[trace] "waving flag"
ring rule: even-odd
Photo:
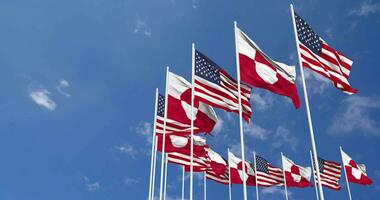
[[[366,166],[363,164],[359,164],[357,163],[349,157],[346,153],[341,150],[341,152],[344,168],[345,166],[346,174],[347,178],[349,182],[355,183],[363,185],[368,185],[372,184],[372,181],[368,176],[366,172]]]
[[[195,53],[195,91],[196,99],[201,101],[207,104],[218,108],[223,109],[229,112],[239,112],[238,95],[238,88],[237,83],[225,70],[221,68],[210,59],[204,55],[200,52],[196,50]],[[241,83],[241,97],[243,110],[243,116],[246,121],[249,122],[251,115],[251,107],[250,100],[251,90],[250,86]]]
[[[357,93],[357,90],[351,87],[348,81],[348,79],[353,61],[344,55],[340,52],[330,47],[320,36],[316,34],[310,26],[298,15],[294,13],[297,32],[298,42],[302,65],[309,68],[325,77],[329,79],[333,82],[334,86],[346,93],[350,94]]]
[[[261,157],[256,155],[256,169],[257,181],[259,186],[267,186],[265,187],[272,186],[283,185],[284,181],[283,173],[282,169],[277,167],[273,167],[268,161]]]
[[[168,96],[167,123],[167,127],[168,133],[172,133],[185,135],[190,134],[191,114],[191,84],[183,78],[173,73],[169,72],[168,79]],[[215,125],[217,120],[216,114],[212,107],[201,102],[194,103],[194,133],[202,133],[200,132],[210,133]],[[163,125],[162,127],[158,130],[162,130]]]
[[[322,187],[323,186],[330,188],[334,190],[340,190],[341,188],[339,181],[341,177],[341,165],[338,163],[332,161],[328,161],[318,157],[318,163],[320,174]],[[315,174],[317,184],[319,180],[318,179],[316,173]]]
[[[311,175],[311,168],[309,167],[304,167],[297,165],[291,160],[288,158],[284,156],[282,156],[283,169],[285,174],[286,186],[291,187],[302,187],[300,188],[312,186],[311,185],[310,181]]]
[[[180,136],[169,134],[166,135],[165,146],[165,152],[168,153],[175,152],[190,155],[191,145],[191,140],[189,136]],[[194,137],[193,135],[194,143],[194,154],[198,155],[199,156],[204,156],[207,154],[207,150],[206,150],[208,147],[204,138],[195,135]],[[157,134],[157,150],[162,152],[163,134]]]
[[[173,163],[184,166],[185,167],[185,171],[190,171],[190,162],[191,156],[190,158],[190,153],[185,153],[174,152],[170,153],[167,153],[167,156],[168,162]],[[209,169],[209,160],[206,155],[196,155],[194,152],[193,157],[193,171],[196,172],[201,172],[205,171]]]
[[[294,66],[289,66],[285,64],[274,61],[261,50],[244,32],[237,28],[237,49],[239,56],[240,70],[240,74],[241,80],[256,87],[263,88],[277,94],[289,97],[292,101],[295,107],[299,109],[300,103],[295,82],[296,78],[296,72]]]
[[[243,184],[244,182],[245,181],[247,185],[255,186],[255,177],[254,166],[253,164],[246,161],[244,162],[246,167],[245,166],[246,172],[243,172],[242,169],[243,161],[239,158],[238,158],[233,154],[230,151],[229,153],[229,159],[228,164],[229,162],[230,171],[231,183],[234,184]],[[243,180],[243,173],[245,173],[245,180]]]
[[[229,184],[229,181],[228,168],[226,160],[222,158],[219,154],[212,150],[213,149],[208,148],[207,150],[208,152],[208,156],[210,160],[210,167],[206,172],[206,176],[207,178],[223,184]]]

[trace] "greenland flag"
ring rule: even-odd
[[[190,136],[181,136],[169,134],[166,134],[165,137],[166,137],[165,142],[165,152],[168,153],[176,152],[188,155],[190,155],[191,147],[191,141]],[[207,154],[206,148],[208,148],[207,144],[205,139],[199,136],[194,135],[193,137],[194,151],[194,155],[201,156],[206,156]],[[157,150],[161,152],[162,152],[163,134],[156,134],[157,136]]]
[[[256,87],[263,88],[277,94],[289,97],[292,101],[295,107],[299,109],[300,102],[295,82],[296,78],[296,72],[294,66],[289,66],[285,64],[278,62],[274,61],[261,50],[244,32],[237,28],[237,50],[239,54],[240,72],[241,80]]]
[[[349,182],[355,183],[363,185],[368,185],[372,184],[372,180],[367,176],[366,172],[366,168],[364,164],[359,164],[357,163],[349,157],[342,149],[341,152],[344,168],[345,166],[346,174],[347,178]]]
[[[293,161],[286,157],[282,155],[282,159],[283,169],[285,174],[286,186],[291,187],[300,187],[302,188],[311,186],[310,177],[311,179],[311,168],[309,167],[303,167],[295,164]]]
[[[235,155],[230,152],[229,151],[228,160],[229,158],[228,164],[229,162],[230,171],[230,175],[231,183],[234,184],[242,184],[244,183],[243,180],[244,175],[243,174],[242,165],[243,163],[241,159],[236,157]],[[253,164],[246,162],[245,163],[245,180],[246,184],[251,186],[255,186],[255,175],[254,168]]]
[[[169,71],[168,80],[168,100],[167,119],[173,120],[178,122],[182,124],[191,124],[191,84],[182,77],[170,72]],[[194,103],[193,113],[194,111],[194,133],[202,133],[200,132],[210,133],[213,129],[216,123],[217,119],[215,112],[212,107],[205,104],[201,102]],[[190,128],[186,129],[175,134],[190,134]]]

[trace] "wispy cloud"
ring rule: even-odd
[[[62,80],[61,79],[56,87],[57,91],[62,95],[66,97],[71,97],[71,94],[67,93],[69,92],[67,92],[63,90],[67,88],[71,86],[70,85],[68,81],[63,79]]]
[[[214,127],[213,131],[215,134],[219,134],[222,130],[223,128],[224,120],[219,117],[217,122]]]
[[[251,104],[252,104],[254,109],[257,110],[261,110],[261,111],[269,109],[273,106],[274,102],[274,98],[273,95],[268,92],[261,92],[255,91],[251,96]]]
[[[380,101],[373,99],[369,97],[359,96],[355,96],[351,96],[342,101],[342,105],[339,112],[332,119],[332,123],[328,128],[328,132],[332,134],[347,134],[352,132],[355,130],[363,133],[367,133],[375,135],[380,135],[380,130],[379,128],[380,122],[375,120],[371,116],[372,111],[380,109]]]
[[[248,123],[250,124],[244,124],[244,132],[249,136],[257,139],[264,140],[268,139],[269,134],[270,136],[270,131],[269,131],[265,129],[260,126],[253,123]]]
[[[32,100],[38,105],[48,110],[53,111],[55,110],[57,105],[56,102],[51,99],[49,90],[44,89],[36,89],[38,90],[34,90],[30,91],[29,95]]]
[[[285,195],[285,191],[283,187],[266,187],[268,188],[263,188],[261,191],[261,193],[265,196],[281,195],[283,196]],[[292,192],[288,190],[288,196],[292,196]]]
[[[326,29],[325,28],[324,32],[330,40],[333,40],[334,38],[332,33],[333,29],[331,27]]]
[[[309,90],[314,94],[323,94],[330,85],[331,87],[331,81],[317,73],[312,71],[309,69],[304,69],[304,72],[305,78],[307,81],[308,88],[310,88]],[[299,80],[301,80],[300,78]]]
[[[371,1],[363,1],[359,8],[351,10],[349,12],[350,15],[364,16],[368,16],[380,12],[380,3],[378,2],[374,3]]]
[[[123,183],[126,185],[132,185],[136,184],[140,182],[140,180],[135,178],[129,177],[124,177],[123,179]]]
[[[135,157],[137,153],[137,152],[134,148],[133,146],[126,144],[125,144],[121,146],[115,146],[115,149],[119,151],[120,153],[125,154],[132,158],[136,158]]]
[[[84,176],[83,179],[85,184],[86,190],[91,191],[95,191],[99,189],[100,189],[100,183],[97,181],[92,182],[87,176]]]
[[[293,135],[291,133],[288,129],[282,126],[277,127],[277,128],[273,137],[274,142],[272,143],[272,147],[275,148],[279,148],[285,146],[291,147],[290,148],[291,150],[295,152],[297,148],[299,140]]]
[[[139,134],[143,135],[145,138],[146,136],[146,138],[150,145],[152,142],[152,136],[153,132],[152,127],[152,123],[146,122],[139,122],[139,123],[135,129],[135,131]]]
[[[150,37],[152,34],[151,28],[149,27],[145,21],[141,19],[137,19],[134,24],[134,26],[132,32],[134,34],[141,34],[145,36]]]

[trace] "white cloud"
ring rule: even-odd
[[[129,177],[124,177],[123,179],[123,183],[126,185],[132,185],[136,184],[140,182],[140,180],[135,178]]]
[[[363,1],[359,9],[354,9],[350,11],[349,12],[350,15],[364,16],[368,16],[372,14],[376,14],[376,13],[380,12],[380,2],[374,3],[371,1]]]
[[[332,28],[331,27],[326,29],[325,28],[324,32],[330,40],[333,40],[334,39],[332,33]]]
[[[251,137],[262,140],[266,140],[270,134],[270,131],[269,131],[265,129],[260,126],[253,123],[247,124],[245,122],[244,127],[244,133]]]
[[[120,153],[125,154],[132,158],[136,158],[135,157],[137,153],[137,152],[134,148],[133,146],[126,144],[125,144],[121,146],[116,146],[115,149],[117,149]]]
[[[64,89],[70,87],[70,85],[68,81],[63,79],[62,80],[61,79],[56,87],[57,91],[62,95],[66,97],[71,97],[71,94],[68,93],[64,91]]]
[[[370,114],[373,110],[380,109],[380,100],[375,100],[369,97],[355,96],[351,96],[343,100],[341,108],[339,112],[332,119],[332,123],[328,128],[328,132],[334,134],[347,134],[353,132],[354,130],[375,135],[380,135],[380,130],[379,128],[380,122],[373,119]]]
[[[277,194],[285,195],[285,192],[284,187],[266,187],[268,188],[263,188],[261,191],[262,194],[266,196],[273,195],[279,195]],[[288,190],[288,196],[291,196],[292,195],[291,191]]]
[[[279,148],[284,146],[288,146],[291,150],[295,152],[298,145],[298,138],[291,134],[289,130],[282,126],[277,127],[277,128],[273,138],[274,142],[272,143],[272,147],[275,148]]]
[[[315,72],[308,69],[304,68],[304,72],[306,83],[308,90],[314,94],[323,94],[329,86],[332,86],[330,80]],[[300,78],[299,80],[301,80]]]
[[[140,122],[136,128],[135,129],[136,132],[146,137],[146,138],[150,145],[152,142],[152,138],[153,132],[152,127],[152,123],[146,122]]]
[[[31,91],[29,95],[32,100],[38,105],[43,107],[51,111],[53,111],[55,110],[57,105],[50,97],[50,93],[48,90],[44,89],[39,89]]]
[[[223,128],[224,120],[219,117],[216,124],[215,125],[213,131],[215,134],[219,134],[222,130]]]
[[[100,187],[100,183],[98,181],[92,182],[90,180],[87,176],[84,176],[83,178],[86,188],[86,190],[91,191],[95,191],[99,189]]]
[[[251,102],[253,109],[258,110],[266,110],[272,107],[274,102],[274,98],[273,94],[272,94],[268,92],[257,92],[257,91],[251,94]]]
[[[137,19],[135,22],[132,32],[134,34],[142,34],[148,37],[150,37],[152,34],[150,27],[148,26],[146,22],[141,19]]]

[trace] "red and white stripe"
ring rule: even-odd
[[[183,153],[174,152],[172,153],[168,153],[167,156],[168,162],[169,162],[185,166],[185,171],[189,171],[190,167],[190,155],[183,154]],[[193,158],[193,170],[196,172],[205,171],[210,168],[209,167],[210,163],[209,165],[210,160],[205,157],[202,157],[194,155]]]
[[[207,179],[213,180],[219,183],[225,184],[229,184],[229,178],[228,173],[222,174],[218,174],[213,171],[208,170],[207,172],[206,170],[206,175]]]
[[[198,98],[202,101],[212,106],[220,108],[226,110],[230,112],[239,112],[238,98],[238,86],[236,81],[231,77],[223,70],[220,71],[221,80],[220,85],[211,82],[202,78],[202,77],[195,75],[195,92],[196,98]],[[249,121],[252,112],[251,107],[250,101],[251,91],[251,87],[245,84],[241,84],[241,97],[243,110],[243,116],[246,121]]]
[[[302,65],[308,67],[314,71],[329,79],[333,82],[334,86],[344,91],[345,93],[352,94],[357,92],[357,90],[351,87],[348,81],[348,79],[353,61],[344,55],[340,52],[332,48],[324,41],[320,38],[322,41],[322,50],[319,56],[314,53],[304,45],[300,42],[298,42],[301,57]]]
[[[257,182],[259,186],[263,186],[267,187],[272,186],[276,186],[283,185],[284,183],[284,181],[283,172],[281,168],[274,167],[270,165],[269,164],[268,169],[269,173],[268,174],[264,172],[258,171],[256,172],[257,176]]]
[[[335,162],[329,161],[324,160],[323,167],[323,169],[324,170],[320,171],[321,183],[323,186],[336,190],[340,190],[341,189],[341,185],[338,183],[341,177],[341,166],[340,164]],[[315,175],[316,179],[316,180],[318,184],[318,179],[316,173]]]

